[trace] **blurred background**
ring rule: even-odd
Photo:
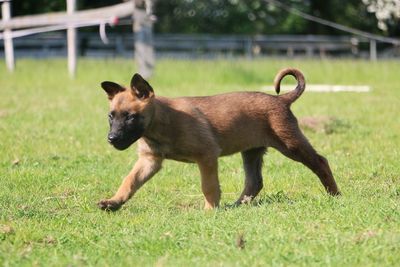
[[[2,8],[1,33],[0,56],[6,59],[9,70],[13,71],[15,58],[28,57],[40,58],[69,56],[69,71],[72,77],[75,72],[77,57],[114,58],[114,57],[133,58],[136,50],[136,59],[140,71],[145,77],[150,77],[155,64],[155,59],[163,57],[182,58],[226,58],[237,57],[256,58],[260,57],[315,58],[362,58],[374,60],[382,58],[400,58],[400,52],[400,0],[351,0],[347,1],[333,0],[253,0],[249,1],[231,0],[173,0],[169,1],[155,0],[134,0],[130,1],[106,0],[93,1],[85,0],[43,0],[29,1],[1,0]]]

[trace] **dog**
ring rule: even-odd
[[[257,196],[263,186],[262,167],[264,154],[269,147],[275,148],[290,159],[303,163],[317,175],[328,193],[332,195],[340,194],[327,160],[315,151],[299,128],[297,120],[290,109],[291,104],[300,97],[305,88],[305,78],[299,70],[292,68],[287,68],[280,71],[276,76],[274,84],[277,95],[271,95],[260,92],[234,92],[210,96],[169,98],[156,96],[150,84],[138,74],[134,74],[130,83],[130,89],[113,82],[105,81],[100,84],[107,94],[110,106],[108,142],[119,150],[124,150],[137,141],[139,158],[130,172],[124,179],[116,194],[110,199],[101,200],[98,205],[102,210],[116,211],[133,196],[137,191],[142,186],[160,170],[164,159],[198,164],[201,176],[201,187],[205,200],[205,209],[211,209],[219,206],[221,192],[218,177],[218,158],[240,152],[242,156],[245,174],[244,188],[236,203],[237,205],[250,200]],[[295,89],[279,96],[281,80],[288,75],[294,76],[298,82]]]

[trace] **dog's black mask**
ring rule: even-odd
[[[138,114],[121,113],[109,112],[109,118],[110,130],[108,136],[108,142],[114,146],[117,150],[123,150],[127,148],[136,141],[143,135],[144,131],[143,121],[143,117]]]

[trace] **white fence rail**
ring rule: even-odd
[[[0,21],[0,30],[9,29],[17,29],[38,27],[52,25],[65,25],[71,23],[78,23],[102,20],[106,21],[113,17],[126,17],[132,15],[133,10],[134,6],[133,6],[132,2],[127,2],[111,6],[88,10],[77,11],[72,14],[68,14],[65,12],[59,12],[49,13],[38,15],[33,15],[16,17],[11,19],[12,20],[4,21],[5,20]],[[5,0],[3,4],[9,2]]]
[[[45,32],[61,30],[67,30],[68,69],[71,77],[75,76],[76,69],[77,45],[77,28],[91,26],[99,25],[100,34],[101,38],[104,43],[108,42],[105,32],[105,24],[116,24],[119,18],[130,16],[135,19],[133,25],[133,29],[135,36],[135,56],[139,68],[138,72],[148,78],[152,74],[154,63],[152,28],[154,21],[154,17],[152,14],[152,0],[127,0],[123,3],[101,8],[81,11],[75,11],[76,7],[76,0],[66,0],[67,4],[67,12],[60,12],[10,18],[10,0],[0,0],[2,4],[2,15],[3,19],[0,22],[0,30],[4,30],[0,35],[0,39],[4,39],[5,54],[8,70],[12,72],[14,68],[13,39],[19,37]]]
[[[197,35],[175,34],[154,34],[154,48],[158,57],[201,58],[230,57],[244,57],[251,58],[276,56],[293,58],[298,57],[330,58],[335,57],[370,58],[369,40],[350,36],[279,35],[252,36],[242,35]],[[135,36],[130,33],[122,32],[114,32],[110,29],[107,38],[108,42],[104,43],[97,33],[80,32],[77,37],[77,54],[81,57],[133,57]],[[14,48],[16,57],[66,57],[67,51],[66,36],[64,32],[41,34],[14,39]],[[380,44],[377,48],[377,54],[378,58],[391,57],[400,57],[400,47],[396,49],[389,45]],[[0,56],[3,49],[0,43]],[[388,54],[391,49],[392,53]]]

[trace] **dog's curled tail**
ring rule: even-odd
[[[293,90],[287,93],[280,96],[280,97],[288,102],[289,105],[294,102],[297,98],[299,98],[304,91],[305,87],[305,79],[302,73],[298,70],[294,68],[286,68],[279,71],[279,72],[276,76],[274,81],[274,85],[276,93],[279,94],[280,90],[280,85],[282,80],[285,76],[290,75],[295,77],[297,81],[297,87]]]

